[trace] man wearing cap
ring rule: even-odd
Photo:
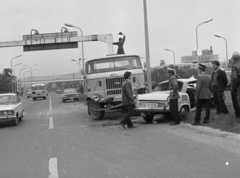
[[[212,74],[213,92],[213,101],[215,106],[217,110],[217,114],[228,114],[229,112],[227,108],[224,99],[225,101],[224,93],[224,89],[225,91],[228,82],[227,77],[225,71],[221,70],[219,66],[221,66],[220,65],[219,61],[215,60],[212,64],[213,64],[214,71]]]
[[[236,118],[239,119],[240,119],[240,109],[239,105],[240,101],[240,82],[239,78],[240,72],[240,54],[238,52],[234,52],[232,56],[232,60],[233,64],[232,68],[231,83],[231,93],[232,101],[235,112]]]
[[[205,73],[206,66],[201,64],[199,64],[199,74],[197,79],[196,92],[196,99],[197,101],[196,110],[194,123],[191,124],[194,125],[200,125],[200,122],[201,112],[204,105],[206,110],[206,115],[204,119],[204,124],[208,124],[210,115],[210,101],[212,90],[212,81],[211,76]]]
[[[173,122],[169,125],[175,125],[180,124],[180,118],[178,110],[178,98],[180,97],[178,91],[178,83],[176,78],[174,74],[175,74],[174,69],[168,68],[167,68],[169,79],[170,77],[169,82],[170,98],[170,108],[171,116],[173,120]]]
[[[128,128],[137,128],[133,124],[130,117],[132,116],[134,110],[134,106],[135,100],[133,96],[132,90],[131,79],[131,72],[126,71],[124,74],[125,81],[123,82],[122,87],[122,105],[127,111],[128,112],[120,123],[120,126],[126,129],[126,124]]]

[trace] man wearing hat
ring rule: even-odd
[[[235,112],[236,118],[240,119],[240,109],[239,105],[240,101],[240,85],[239,81],[240,67],[240,54],[238,52],[234,52],[231,59],[233,63],[232,69],[231,84],[231,93],[232,101]]]
[[[178,110],[178,98],[180,97],[178,91],[178,83],[176,78],[174,74],[175,74],[175,73],[174,69],[168,68],[167,69],[169,78],[169,82],[170,98],[170,108],[171,116],[173,120],[173,123],[172,121],[171,125],[175,125],[180,124],[180,118]]]
[[[204,119],[204,124],[208,124],[210,115],[210,101],[212,90],[212,81],[211,76],[205,73],[206,66],[201,64],[200,63],[198,68],[199,70],[199,74],[197,79],[196,92],[196,99],[197,101],[196,110],[194,123],[191,124],[194,125],[200,125],[200,122],[201,112],[204,105],[206,110],[206,115]]]
[[[213,64],[214,72],[212,73],[213,91],[213,101],[215,106],[217,110],[217,114],[228,114],[229,112],[227,108],[224,99],[225,101],[224,93],[224,89],[225,91],[228,82],[227,77],[225,71],[221,70],[219,66],[221,66],[220,65],[219,61],[215,60],[212,64]]]

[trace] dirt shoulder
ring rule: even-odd
[[[235,112],[232,103],[231,94],[229,90],[225,92],[226,101],[225,102],[229,111],[229,114],[226,114],[216,115],[216,109],[214,108],[211,109],[209,124],[205,125],[207,127],[211,127],[216,129],[220,129],[220,130],[229,132],[240,133],[240,120],[237,120],[235,117]],[[195,113],[196,112],[191,112],[193,113],[188,113],[186,117],[183,120],[183,122],[187,123],[191,123],[194,121]],[[205,115],[205,109],[202,110],[201,119],[201,124],[203,121],[203,119]]]

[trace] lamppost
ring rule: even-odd
[[[14,77],[15,75],[15,67],[20,65],[21,64],[23,63],[17,63],[19,64],[14,65],[14,70],[13,68],[14,72]],[[18,82],[16,82],[16,90],[15,90],[17,93],[18,89]]]
[[[25,73],[29,72],[31,71],[27,71],[23,73],[24,84],[24,88],[23,93],[25,93],[25,87],[26,89],[25,84]]]
[[[82,69],[83,67],[83,73],[84,71],[84,45],[82,41],[82,67],[83,65]],[[76,28],[80,30],[81,32],[81,36],[83,36],[83,32],[82,32],[81,28],[74,26],[75,25],[65,23],[64,25],[70,27]],[[80,59],[79,61],[79,69],[80,67]],[[80,73],[80,78],[81,76],[81,71]]]
[[[81,73],[80,60],[82,59],[79,59],[79,67],[80,77],[81,79]],[[71,60],[71,61],[76,62],[78,62],[76,60],[72,59]]]
[[[221,38],[225,40],[226,48],[226,58],[225,62],[226,66],[226,69],[228,69],[228,54],[227,45],[227,41],[224,37],[217,35],[213,35],[216,37]]]
[[[173,53],[174,59],[174,69],[176,73],[175,60],[175,52],[173,50],[169,49],[166,49],[164,50],[169,51]]]
[[[31,40],[31,46],[32,44],[32,32],[34,31],[35,32],[34,35],[38,35],[39,34],[38,30],[32,29],[30,33],[31,35],[30,34]]]
[[[26,67],[21,69],[20,69],[19,73],[20,79],[20,87],[22,90],[22,84],[21,75],[21,71],[26,69]]]
[[[11,71],[12,77],[11,75],[12,80],[11,84],[12,82],[12,94],[13,92],[13,76],[12,63],[13,59],[23,56],[21,55],[14,57],[11,59]]]
[[[210,19],[210,20],[200,23],[196,28],[196,39],[197,49],[198,51],[198,31],[197,31],[199,26],[203,24],[207,23],[213,20],[214,19]],[[198,59],[198,66],[200,62],[199,60],[199,57],[197,57]]]
[[[147,70],[147,75],[148,91],[149,93],[152,92],[151,78],[150,65],[150,57],[149,44],[148,29],[148,25],[147,10],[147,5],[146,0],[143,0],[143,4],[144,16],[144,21],[145,37],[145,46],[146,54]]]
[[[31,81],[31,87],[32,85],[32,68],[35,66],[39,66],[37,64],[32,66],[31,67],[27,65],[25,65],[23,66],[29,67],[30,71]]]

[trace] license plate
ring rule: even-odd
[[[156,103],[146,103],[146,107],[149,108],[157,108],[158,104]]]
[[[123,97],[120,95],[114,97],[117,98],[119,99]]]

